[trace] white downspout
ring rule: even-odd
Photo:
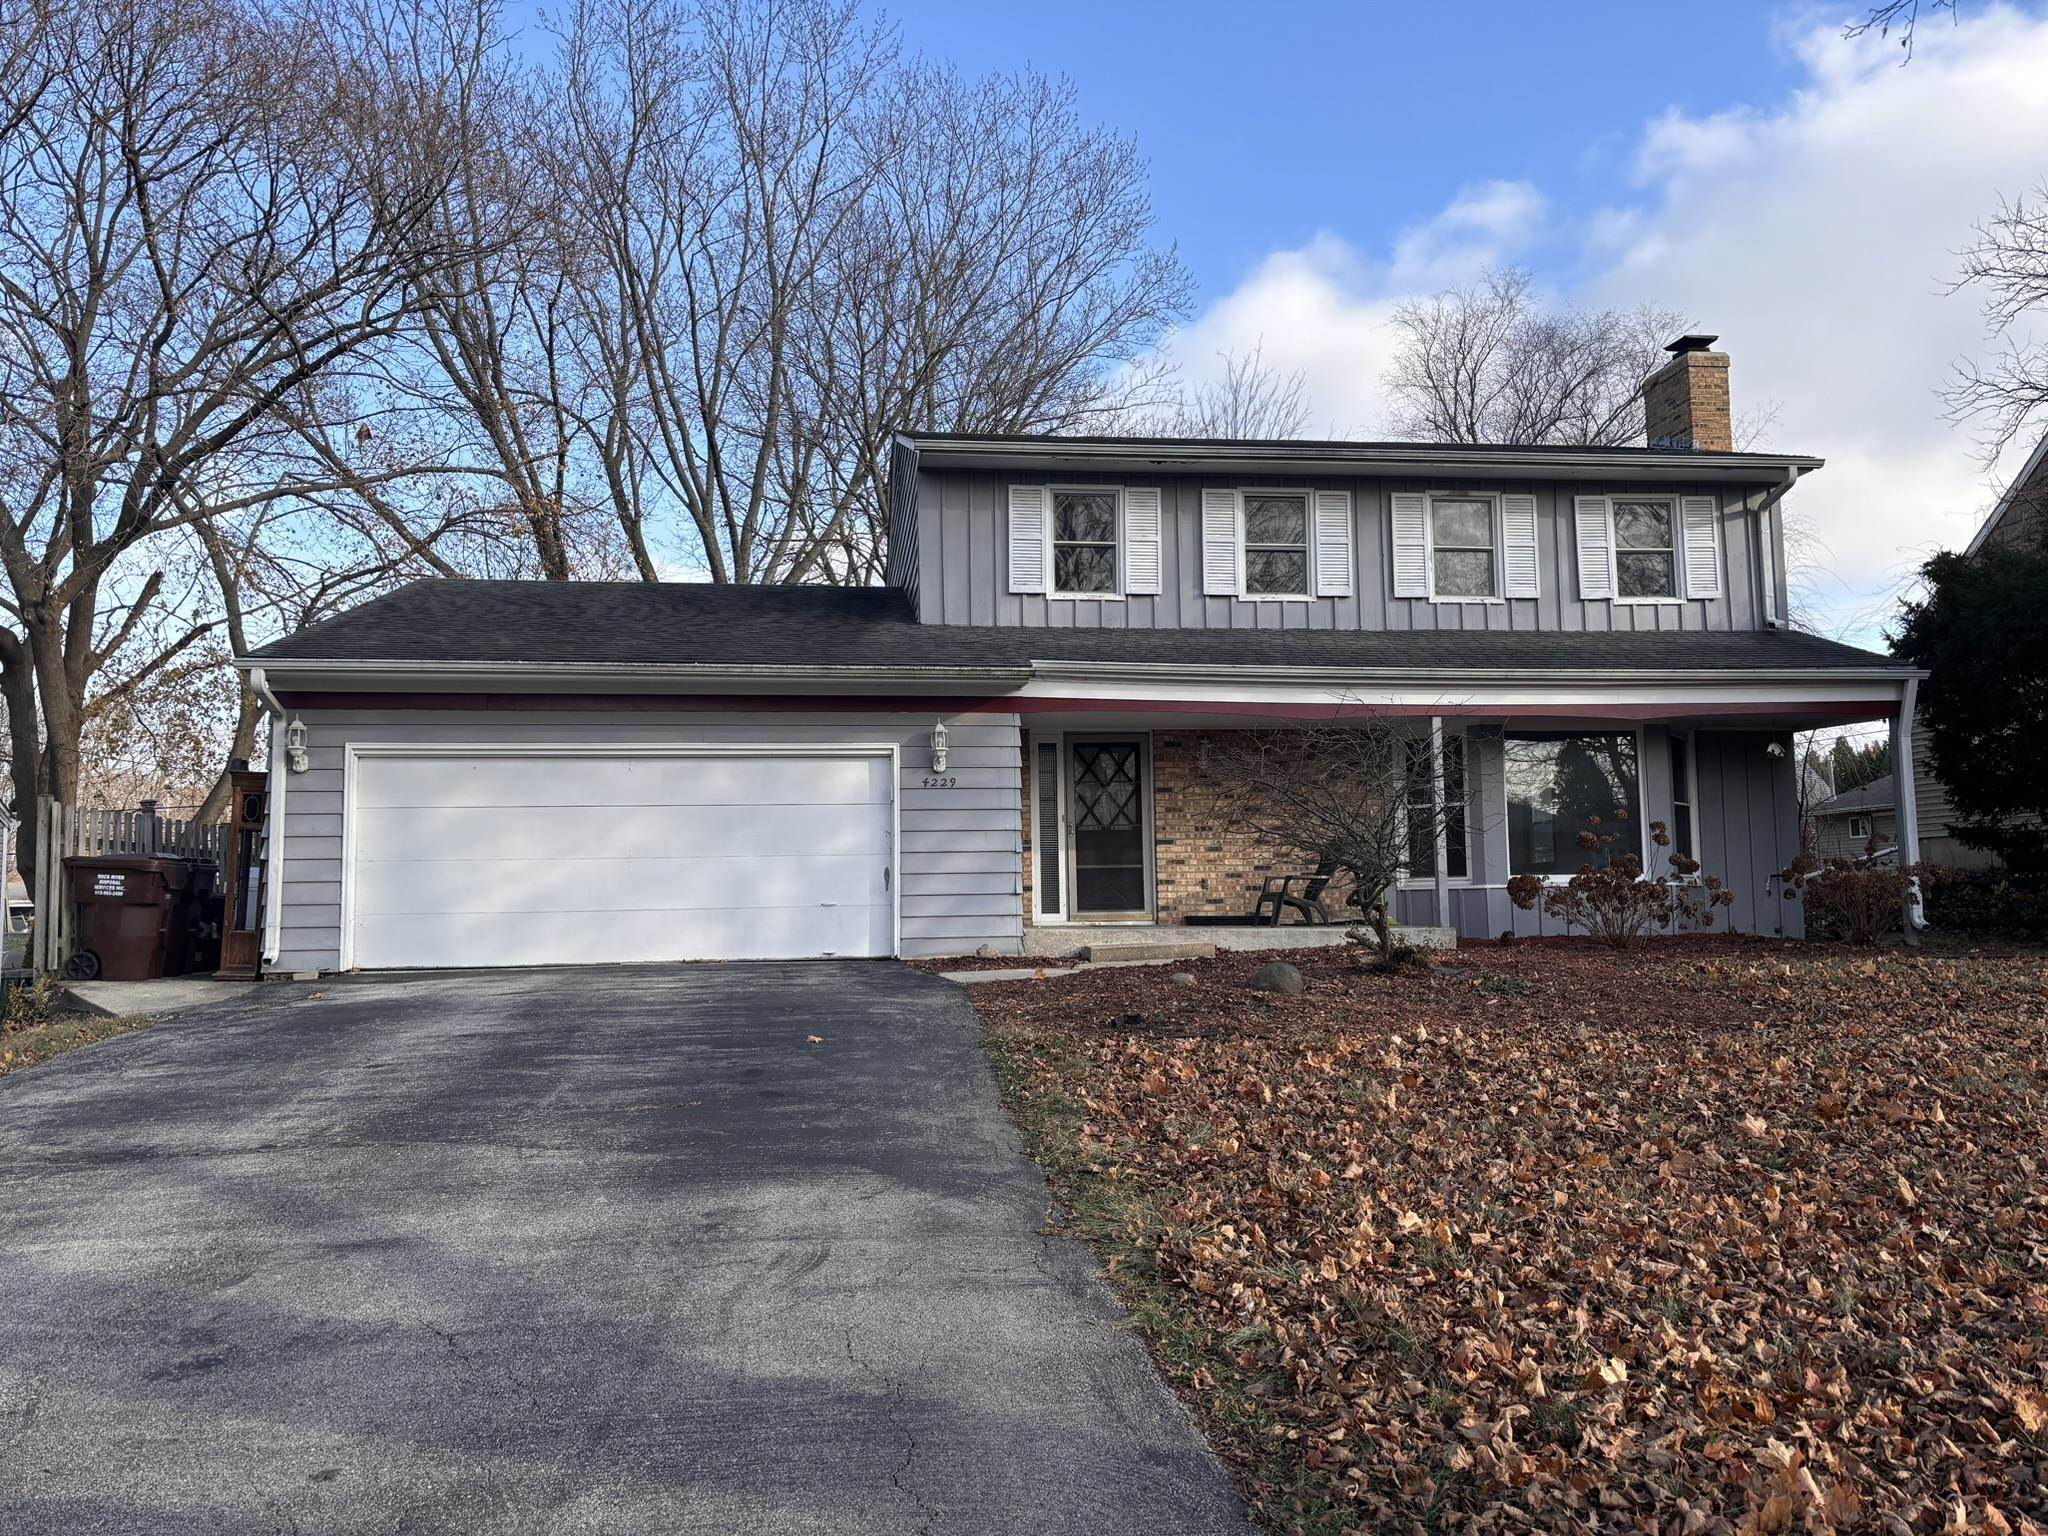
[[[284,813],[289,770],[283,740],[287,714],[268,685],[263,667],[253,667],[248,671],[249,688],[270,718],[267,760],[269,790],[266,814],[264,888],[264,919],[261,958],[266,968],[276,963],[281,943],[281,909],[284,842]]]

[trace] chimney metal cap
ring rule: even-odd
[[[1683,355],[1688,353],[1706,351],[1719,339],[1717,335],[1698,333],[1688,333],[1667,344],[1664,350],[1674,355]]]

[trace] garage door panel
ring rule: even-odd
[[[859,805],[889,801],[888,761],[878,757],[681,756],[643,757],[567,754],[547,757],[439,757],[368,759],[359,767],[357,804],[364,808],[469,806],[506,809],[581,806],[617,808],[693,805],[756,807],[803,804]]]
[[[623,752],[463,756],[366,753],[357,760],[351,808],[348,919],[351,963],[363,967],[446,967],[889,954],[893,951],[891,759],[873,754],[660,754]]]
[[[618,809],[586,806],[508,811],[491,807],[387,808],[357,819],[356,850],[358,861],[388,861],[419,857],[425,849],[440,851],[440,857],[482,860],[617,858],[711,850],[766,856],[795,846],[831,855],[888,855],[889,828],[884,807],[869,815],[844,806],[794,806],[772,807],[689,806]]]
[[[670,912],[607,912],[602,925],[565,923],[554,913],[358,916],[356,931],[358,951],[376,956],[377,968],[492,967],[506,965],[564,965],[697,960],[710,950],[758,960],[886,954],[889,948],[889,908],[843,908],[807,914],[801,926],[788,923],[786,910],[747,908],[691,915],[687,925]]]
[[[564,863],[543,860],[358,862],[354,894],[359,912],[394,914],[639,910],[699,911],[734,905],[785,907],[886,904],[885,859],[871,856],[837,857],[786,855],[762,858],[642,858]]]

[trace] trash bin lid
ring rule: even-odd
[[[194,861],[174,856],[147,855],[103,854],[69,856],[64,861],[67,869],[152,874],[161,877],[167,886],[180,887],[188,881],[196,867]]]

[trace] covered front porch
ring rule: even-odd
[[[1636,853],[1648,878],[1671,877],[1670,856],[1681,853],[1724,882],[1735,901],[1718,920],[1733,932],[1803,937],[1803,909],[1786,898],[1782,873],[1801,851],[1794,732],[1853,719],[1890,718],[1898,735],[1911,723],[1897,683],[1889,697],[1796,698],[1703,698],[1546,700],[1521,710],[1456,699],[1450,686],[1430,706],[1356,700],[1292,710],[1234,713],[1228,705],[1041,711],[1024,715],[1022,809],[1024,952],[1051,955],[1156,936],[1245,948],[1338,943],[1359,914],[1341,880],[1318,882],[1313,865],[1256,837],[1203,773],[1202,743],[1219,731],[1273,731],[1349,713],[1402,714],[1443,812],[1418,804],[1414,845],[1393,893],[1393,918],[1405,928],[1449,927],[1463,940],[1564,932],[1558,919],[1514,906],[1507,889],[1513,875],[1565,881],[1587,860],[1578,838],[1590,816],[1626,834],[1614,851]],[[1311,898],[1319,912],[1291,908],[1271,927],[1259,899],[1276,876],[1302,876],[1289,890]]]

